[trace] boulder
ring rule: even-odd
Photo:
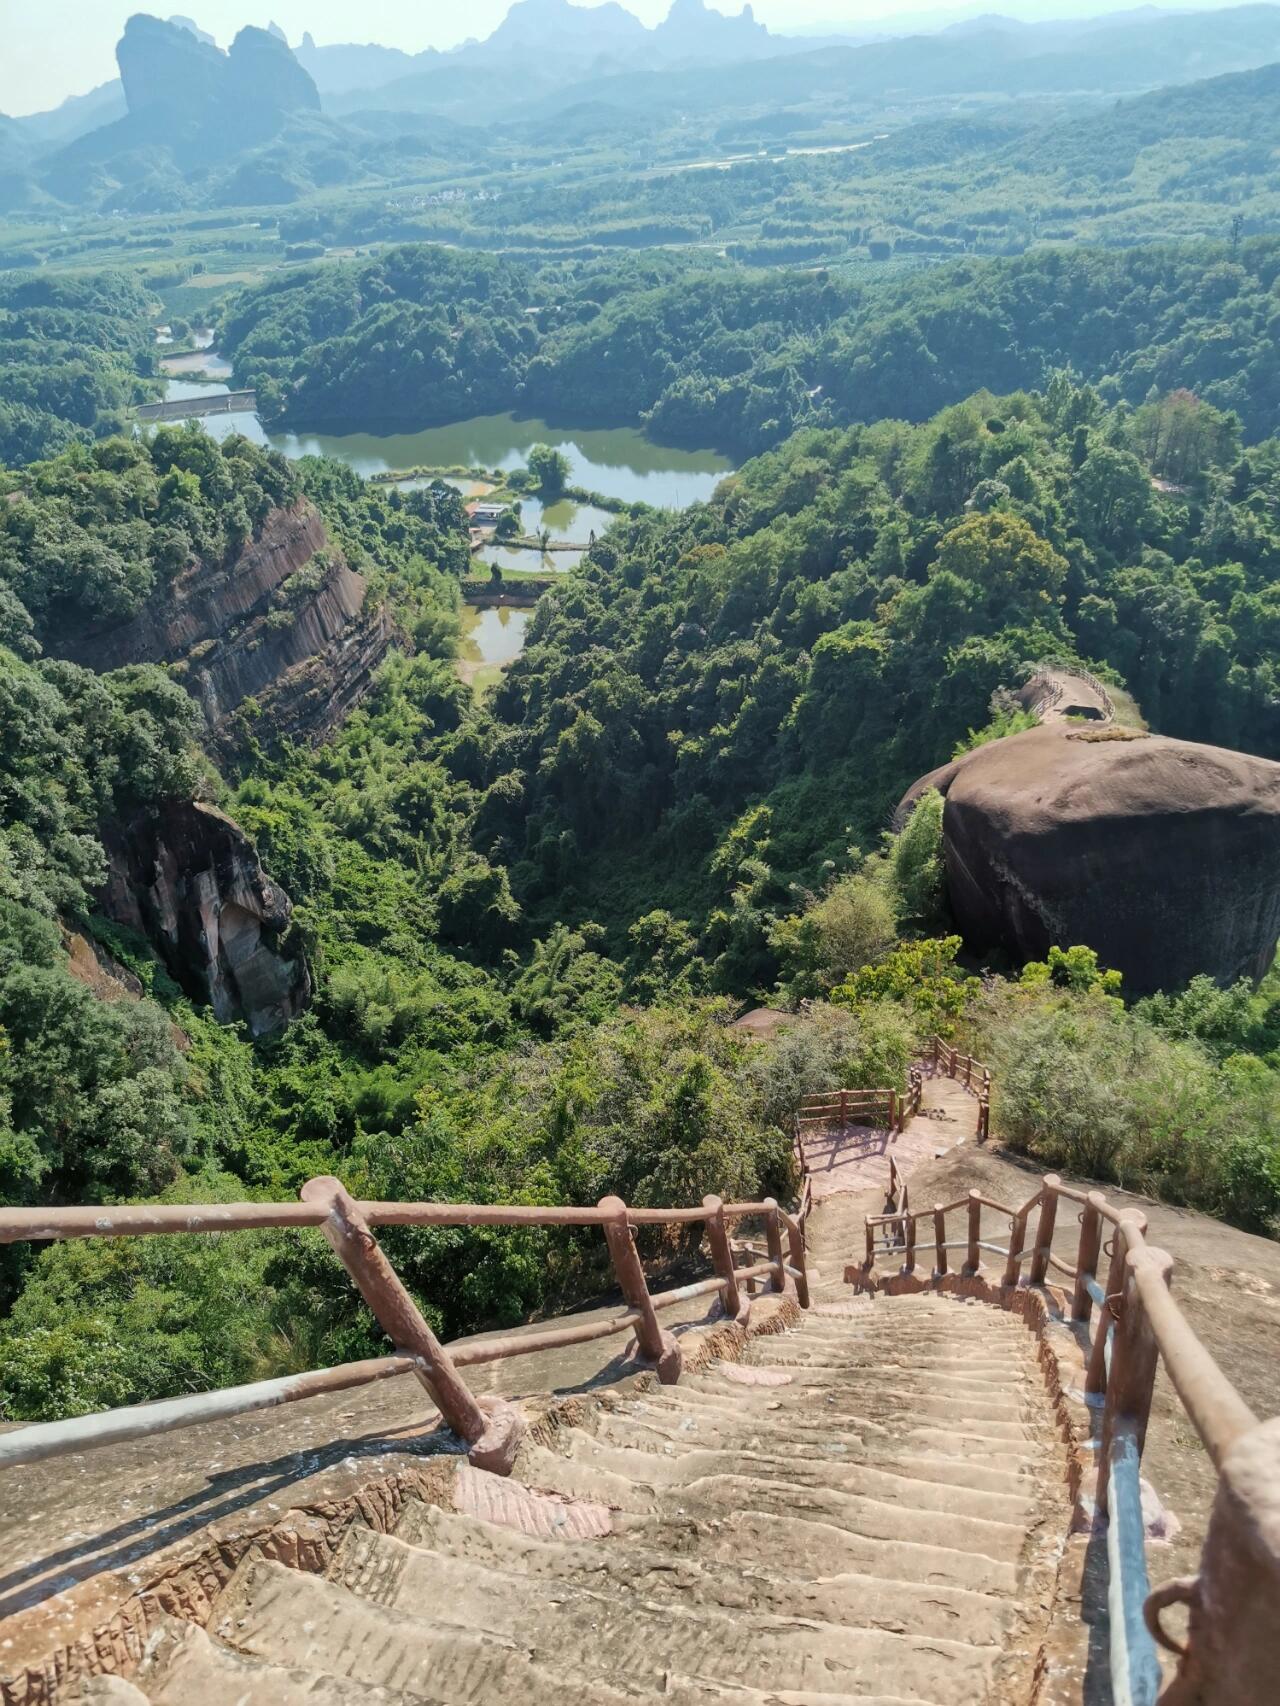
[[[265,875],[252,844],[235,822],[209,805],[179,801],[137,816],[127,824],[108,824],[102,833],[110,871],[102,902],[107,917],[146,936],[163,958],[172,976],[193,1000],[210,1005],[221,1023],[244,1019],[254,1037],[278,1031],[307,1008],[312,989],[305,959],[283,941],[293,911],[289,896]]]
[[[1122,972],[1126,993],[1137,995],[1181,987],[1202,972],[1224,986],[1243,978],[1258,981],[1272,965],[1280,932],[1280,764],[1236,752],[1112,727],[1085,729],[1059,725],[1040,727],[979,748],[917,783],[898,809],[901,819],[928,784],[945,794],[944,849],[949,902],[967,945],[976,952],[1002,950],[1020,962],[1044,958],[1050,945],[1093,947],[1104,965]]]

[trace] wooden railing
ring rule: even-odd
[[[964,1055],[935,1035],[930,1048],[931,1060],[934,1073],[946,1076],[960,1083],[975,1096],[979,1104],[977,1138],[984,1143],[990,1134],[990,1121],[992,1078],[990,1068],[968,1055]]]
[[[903,1277],[916,1273],[918,1231],[923,1227],[935,1282],[947,1278],[952,1252],[963,1252],[959,1275],[1004,1287],[1062,1285],[1065,1311],[1087,1350],[1086,1397],[1101,1409],[1096,1505],[1107,1522],[1112,1682],[1115,1702],[1188,1706],[1203,1699],[1241,1705],[1274,1697],[1277,1656],[1274,1623],[1280,1588],[1280,1421],[1261,1425],[1193,1331],[1170,1292],[1173,1258],[1146,1242],[1147,1220],[1136,1208],[1114,1206],[1101,1192],[1073,1189],[1051,1174],[1020,1207],[996,1202],[979,1191],[925,1210],[912,1210],[896,1168],[891,1166],[891,1190],[903,1193],[894,1212],[867,1217],[865,1272],[869,1279],[880,1256],[893,1256]],[[1139,1473],[1159,1360],[1221,1478],[1199,1577],[1150,1592]],[[1063,1204],[1076,1212],[1080,1228],[1074,1263],[1065,1261],[1051,1247]],[[1191,1640],[1184,1648],[1162,1629],[1161,1613],[1177,1601],[1191,1607]],[[1156,1642],[1181,1655],[1180,1677],[1163,1696]],[[1008,1223],[1007,1243],[985,1235],[984,1216]],[[1210,1674],[1244,1679],[1202,1692],[1203,1678]],[[948,1237],[948,1221],[960,1217],[964,1236]],[[984,1274],[984,1256],[998,1259],[998,1276]],[[1242,1627],[1246,1603],[1256,1608],[1248,1627]]]
[[[261,1228],[313,1228],[322,1231],[394,1348],[392,1355],[233,1388],[20,1428],[0,1435],[0,1469],[412,1374],[418,1378],[449,1428],[466,1443],[472,1463],[502,1473],[509,1473],[522,1428],[519,1412],[499,1399],[476,1399],[461,1373],[465,1367],[630,1333],[640,1358],[667,1384],[678,1380],[682,1363],[679,1343],[661,1327],[660,1312],[700,1297],[719,1297],[725,1317],[738,1320],[757,1285],[781,1294],[791,1281],[801,1307],[809,1307],[805,1231],[812,1198],[807,1180],[795,1215],[773,1200],[728,1204],[710,1195],[696,1208],[660,1209],[631,1207],[611,1196],[592,1207],[543,1208],[469,1204],[354,1201],[337,1179],[325,1176],[306,1183],[299,1202],[0,1209],[0,1244],[86,1238],[218,1233]],[[389,1226],[600,1227],[605,1239],[625,1306],[601,1319],[575,1323],[564,1317],[544,1330],[442,1345],[374,1237],[373,1228]],[[652,1293],[634,1240],[637,1228],[702,1225],[713,1269],[711,1277]],[[740,1266],[728,1229],[750,1219],[762,1223],[764,1247]]]

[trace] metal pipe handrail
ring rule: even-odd
[[[1088,1333],[1092,1312],[1099,1311],[1088,1347],[1085,1395],[1102,1399],[1102,1433],[1098,1445],[1097,1509],[1107,1515],[1112,1676],[1117,1699],[1154,1703],[1161,1683],[1154,1637],[1171,1644],[1159,1625],[1164,1605],[1189,1595],[1202,1617],[1192,1616],[1190,1646],[1174,1649],[1206,1670],[1233,1650],[1233,1643],[1214,1629],[1202,1609],[1213,1601],[1219,1623],[1232,1592],[1205,1585],[1209,1573],[1221,1567],[1224,1546],[1206,1547],[1199,1581],[1149,1593],[1139,1474],[1157,1368],[1160,1362],[1217,1471],[1223,1476],[1212,1518],[1225,1532],[1248,1531],[1236,1545],[1262,1545],[1263,1566],[1280,1583],[1280,1548],[1260,1539],[1266,1526],[1257,1506],[1242,1511],[1240,1495],[1226,1485],[1238,1452],[1250,1452],[1266,1430],[1195,1333],[1170,1291],[1172,1258],[1146,1243],[1146,1218],[1132,1206],[1111,1204],[1101,1192],[1066,1185],[1055,1175],[1047,1175],[1036,1193],[1016,1211],[974,1190],[962,1199],[913,1212],[905,1204],[906,1184],[891,1162],[891,1195],[902,1191],[902,1206],[897,1213],[865,1216],[867,1272],[881,1256],[898,1260],[903,1278],[915,1274],[918,1222],[932,1220],[935,1236],[923,1246],[937,1253],[932,1283],[946,1282],[949,1250],[966,1248],[963,1278],[980,1277],[984,1252],[1004,1259],[1001,1289],[1046,1284],[1050,1269],[1068,1280],[1065,1312]],[[1058,1204],[1063,1201],[1080,1207],[1078,1253],[1074,1266],[1052,1249]],[[1008,1248],[980,1236],[984,1208],[1011,1221]],[[962,1208],[968,1215],[968,1237],[962,1241],[946,1237],[946,1217]],[[1098,1263],[1105,1253],[1111,1263],[1104,1284],[1098,1279]],[[1030,1215],[1040,1211],[1034,1238],[1027,1242]],[[1264,1675],[1270,1628],[1261,1631]],[[1103,1225],[1114,1229],[1104,1249]]]
[[[484,1411],[464,1383],[460,1369],[634,1332],[640,1356],[652,1363],[663,1380],[679,1378],[680,1346],[659,1325],[656,1312],[718,1292],[731,1319],[739,1313],[738,1285],[765,1279],[776,1293],[792,1280],[802,1307],[809,1307],[804,1233],[812,1204],[812,1181],[804,1169],[799,1209],[792,1215],[772,1200],[726,1204],[711,1196],[696,1208],[638,1208],[607,1197],[593,1207],[355,1201],[335,1178],[310,1180],[295,1203],[165,1204],[0,1208],[0,1244],[105,1237],[224,1233],[239,1230],[320,1229],[341,1260],[397,1351],[393,1356],[58,1422],[22,1427],[3,1437],[0,1465],[37,1460],[359,1386],[394,1375],[414,1374],[430,1394],[445,1423],[467,1443],[474,1464],[508,1473],[522,1424],[516,1412],[492,1400]],[[388,1226],[597,1227],[603,1229],[627,1308],[602,1320],[559,1324],[536,1331],[441,1344],[378,1245],[371,1229]],[[634,1242],[637,1228],[704,1225],[717,1272],[711,1277],[651,1294]],[[726,1222],[754,1219],[765,1224],[766,1259],[736,1269],[725,1232]]]

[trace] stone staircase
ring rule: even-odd
[[[217,1596],[204,1626],[165,1617],[155,1623],[131,1680],[103,1676],[85,1685],[81,1699],[142,1706],[303,1706],[443,1706],[518,1701],[524,1706],[599,1706],[654,1697],[699,1706],[721,1701],[800,1706],[946,1706],[1030,1700],[1035,1659],[1070,1515],[1060,1440],[1030,1335],[1017,1317],[949,1295],[859,1298],[833,1283],[801,1322],[789,1308],[741,1347],[741,1361],[713,1358],[674,1386],[632,1381],[560,1404],[523,1444],[510,1481],[452,1462],[452,1506],[409,1499],[388,1534],[353,1522],[334,1546],[313,1553],[314,1570],[291,1567],[267,1546],[250,1551]]]

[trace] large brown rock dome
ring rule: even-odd
[[[898,811],[908,810],[926,783],[945,793],[944,847],[950,903],[966,942],[977,951],[1002,949],[1021,961],[1043,958],[1050,945],[1089,944],[1105,965],[1122,971],[1126,992],[1138,994],[1182,986],[1203,972],[1224,984],[1265,975],[1280,939],[1280,764],[1228,750],[1124,730],[1044,726],[979,748],[915,785]]]

